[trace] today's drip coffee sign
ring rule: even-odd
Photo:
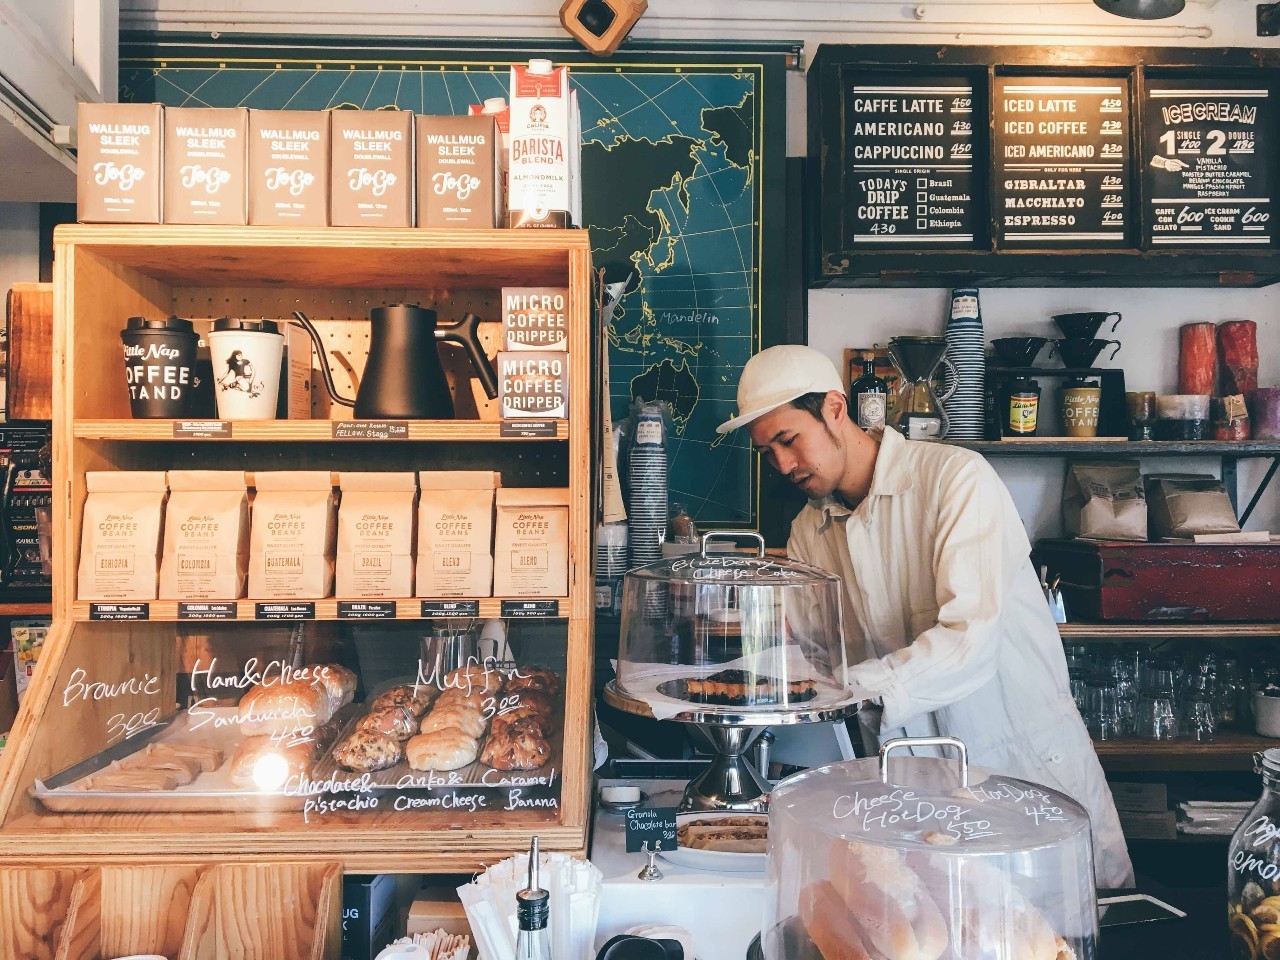
[[[967,81],[937,81],[927,83],[855,84],[850,95],[846,134],[850,192],[847,229],[855,244],[950,243],[973,243],[977,218],[973,182],[973,85]]]
[[[1126,212],[1130,194],[1128,85],[1126,79],[1031,79],[1006,77],[996,79],[993,113],[994,193],[1000,241],[1022,245],[1071,247],[1088,246],[1126,246]]]
[[[1145,241],[1152,245],[1271,245],[1271,189],[1267,165],[1275,141],[1273,99],[1265,86],[1245,83],[1151,80],[1143,104],[1143,167],[1148,209],[1148,224]]]

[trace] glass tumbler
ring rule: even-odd
[[[1153,430],[1156,419],[1155,394],[1152,390],[1125,393],[1129,430],[1128,439],[1132,441],[1153,440]]]
[[[1089,733],[1093,739],[1099,741],[1114,740],[1124,735],[1120,712],[1118,693],[1114,678],[1100,673],[1091,676],[1087,682],[1086,694],[1087,710],[1085,717]]]
[[[1145,739],[1164,741],[1177,739],[1178,719],[1174,693],[1174,671],[1167,667],[1154,667],[1149,672],[1148,682],[1137,704],[1135,734]]]
[[[1202,742],[1211,742],[1216,738],[1217,722],[1217,714],[1216,707],[1212,700],[1196,695],[1184,704],[1179,726],[1179,738]]]

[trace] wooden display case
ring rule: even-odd
[[[256,856],[314,863],[335,861],[351,872],[469,872],[526,847],[534,833],[549,850],[585,852],[591,775],[592,619],[590,532],[590,245],[586,231],[454,231],[77,225],[59,228],[55,236],[54,426],[55,554],[54,623],[0,763],[0,856],[52,863],[202,863]],[[179,638],[185,629],[174,602],[149,604],[142,621],[104,622],[74,596],[88,471],[175,469],[497,469],[508,486],[569,487],[569,594],[552,600],[548,627],[564,631],[563,747],[554,774],[560,780],[557,805],[508,810],[346,810],[308,818],[298,809],[278,810],[248,794],[237,808],[214,812],[55,813],[32,796],[35,783],[104,750],[117,715],[169,714],[178,701]],[[446,321],[466,310],[497,321],[499,288],[503,286],[566,286],[570,291],[570,416],[543,439],[509,437],[483,399],[472,404],[470,420],[408,422],[407,437],[395,440],[334,439],[326,420],[237,422],[229,440],[175,439],[173,421],[131,420],[118,334],[128,316],[184,316],[200,321],[228,315],[287,319],[298,308],[324,323],[329,342],[367,343],[367,307],[395,301],[432,304]],[[152,675],[158,680],[102,699],[67,697],[78,671],[104,685]],[[240,599],[236,622],[216,626],[245,640],[255,636],[255,598]],[[314,618],[335,629],[340,597],[315,602]],[[450,372],[461,418],[472,386],[454,367]],[[420,598],[397,600],[398,621],[420,616]],[[505,616],[504,597],[479,603],[479,617]],[[364,356],[355,346],[345,352],[350,378],[358,377]]]

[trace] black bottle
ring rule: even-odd
[[[862,375],[852,383],[850,390],[850,411],[858,426],[865,431],[884,427],[887,412],[888,390],[886,381],[875,374],[875,359],[863,359],[862,364]]]

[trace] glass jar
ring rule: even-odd
[[[1255,770],[1261,774],[1263,787],[1261,797],[1244,818],[1234,834],[1229,848],[1228,871],[1228,934],[1230,941],[1230,956],[1237,958],[1267,957],[1280,949],[1280,748],[1270,748],[1260,755],[1255,754]]]

